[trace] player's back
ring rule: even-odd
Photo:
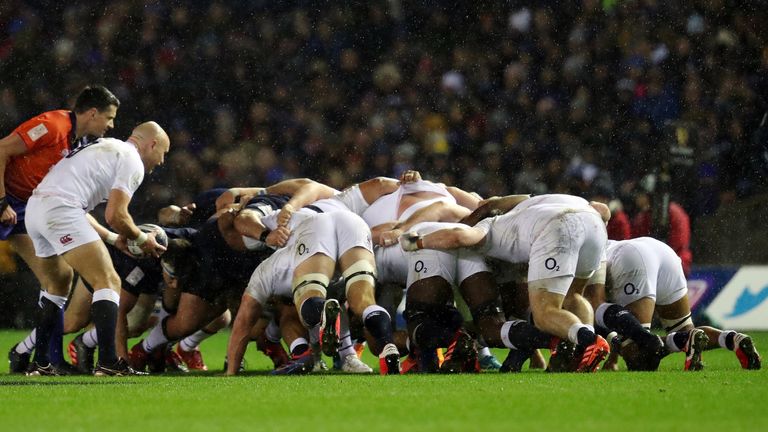
[[[121,189],[131,196],[142,182],[144,173],[144,166],[136,148],[133,144],[112,138],[103,138],[73,151],[52,168],[35,190],[35,194],[56,196],[67,200],[89,211],[108,198],[112,189]]]

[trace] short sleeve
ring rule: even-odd
[[[144,172],[144,166],[137,152],[132,150],[120,154],[116,166],[115,179],[112,185],[111,189],[118,189],[132,196],[141,184],[143,180]]]

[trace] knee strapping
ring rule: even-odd
[[[695,327],[691,317],[691,313],[688,314],[680,318],[670,320],[662,318],[660,320],[662,325],[665,329],[667,333],[679,331],[689,327]]]
[[[365,260],[359,260],[347,268],[342,274],[345,280],[346,291],[348,291],[350,286],[354,283],[360,281],[365,281],[372,285],[370,286],[375,286],[376,282],[376,270],[373,264]]]
[[[330,281],[328,277],[321,273],[309,273],[294,279],[293,284],[293,291],[294,303],[299,303],[302,296],[309,291],[317,291],[321,293],[324,298],[327,294],[327,288]]]

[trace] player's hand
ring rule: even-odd
[[[401,246],[404,251],[415,251],[419,249],[418,241],[422,238],[416,233],[414,232],[403,233],[399,238],[399,241]]]
[[[285,204],[278,214],[277,220],[279,226],[287,226],[292,216],[295,211],[294,207],[290,204]]]
[[[400,180],[401,183],[411,183],[416,182],[421,180],[421,177],[419,172],[415,170],[407,170],[401,175]]]
[[[120,234],[117,239],[114,245],[115,248],[127,255],[133,258],[135,258],[135,257],[130,251],[128,248],[128,239],[124,235]]]
[[[191,203],[181,207],[176,220],[177,224],[182,226],[187,224],[196,209],[196,203]]]
[[[387,231],[381,233],[380,238],[380,242],[382,246],[386,247],[394,245],[398,242],[399,237],[403,234],[403,230],[395,228],[391,230]]]
[[[151,232],[147,234],[147,240],[140,246],[139,246],[144,253],[149,256],[158,258],[166,251],[166,247],[163,246],[157,243],[156,238],[156,232]]]
[[[285,226],[281,226],[276,229],[270,232],[265,239],[265,243],[269,246],[273,247],[278,248],[284,247],[287,242],[289,238],[291,233],[289,229]]]
[[[0,217],[0,223],[7,225],[15,225],[17,222],[17,215],[12,207],[8,206],[5,210]]]
[[[237,196],[232,190],[227,190],[220,195],[216,200],[215,203],[217,211],[230,205],[236,202]]]

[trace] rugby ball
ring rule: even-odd
[[[160,226],[153,224],[142,224],[137,227],[143,232],[148,233],[156,233],[155,239],[158,244],[167,247],[168,243],[168,238],[166,233]],[[127,240],[127,246],[129,251],[135,258],[144,258],[147,256],[141,248],[132,240]]]

